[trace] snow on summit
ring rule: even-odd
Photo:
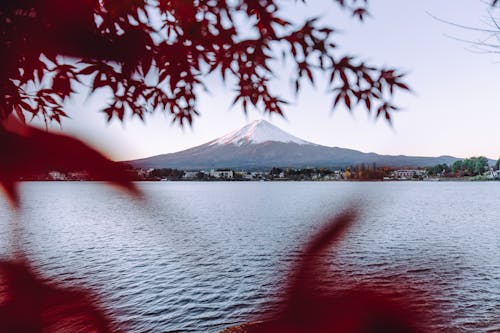
[[[210,145],[219,145],[232,144],[240,146],[244,144],[257,144],[269,141],[288,143],[294,143],[302,145],[311,143],[289,134],[265,120],[256,120],[240,129],[227,134],[211,142]]]

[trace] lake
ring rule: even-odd
[[[27,182],[21,184],[22,211],[16,218],[3,199],[0,203],[1,228],[0,243],[4,257],[9,254],[9,223],[18,218],[25,249],[33,265],[46,276],[55,278],[69,285],[85,285],[98,290],[107,309],[132,332],[217,332],[225,327],[247,321],[279,302],[279,292],[289,268],[300,253],[302,243],[332,215],[353,204],[362,207],[361,217],[331,255],[335,262],[332,272],[340,272],[353,281],[369,279],[381,282],[395,274],[412,281],[419,287],[432,286],[440,291],[438,299],[451,322],[448,330],[455,332],[500,332],[500,182],[143,182],[137,184],[147,198],[141,202],[98,182]]]

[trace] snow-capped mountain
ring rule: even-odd
[[[175,153],[164,154],[127,162],[137,167],[148,168],[208,169],[213,168],[227,168],[255,170],[262,170],[274,167],[345,167],[351,165],[374,163],[380,166],[390,166],[394,167],[407,166],[431,166],[443,163],[450,164],[459,159],[451,156],[429,157],[421,157],[381,155],[373,153],[365,153],[350,149],[324,146],[305,141],[286,132],[264,120],[259,120],[251,123],[241,128],[202,145]]]
[[[208,143],[211,145],[232,144],[240,146],[246,144],[258,144],[270,141],[286,143],[307,144],[313,144],[289,134],[268,122],[264,120],[257,120],[245,126],[240,129],[227,134]]]

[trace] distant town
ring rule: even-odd
[[[138,181],[350,181],[361,181],[365,180],[382,181],[412,181],[467,180],[500,180],[500,159],[492,166],[488,165],[488,160],[484,157],[475,157],[457,161],[451,165],[441,164],[424,168],[402,168],[378,167],[374,164],[370,165],[361,164],[344,168],[290,168],[274,167],[270,169],[257,171],[227,169],[223,168],[214,169],[186,170],[167,168],[152,168],[148,169],[134,168],[130,164],[126,166],[131,179]],[[33,175],[22,179],[28,181],[33,180],[46,181],[90,181],[95,180],[85,171],[63,172],[54,170],[44,174]]]

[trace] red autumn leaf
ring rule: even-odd
[[[348,109],[351,110],[351,101],[350,96],[346,93],[344,96],[344,102]]]

